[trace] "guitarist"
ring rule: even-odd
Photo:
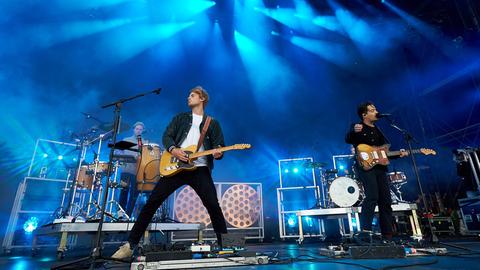
[[[115,259],[127,259],[131,257],[133,252],[133,248],[138,244],[147,227],[156,211],[167,198],[171,194],[177,189],[184,185],[188,185],[192,187],[201,199],[210,216],[214,230],[217,236],[219,246],[222,247],[222,238],[221,234],[227,233],[227,228],[225,220],[217,198],[216,190],[211,175],[211,171],[213,168],[213,159],[222,159],[223,153],[218,151],[211,156],[195,159],[194,164],[197,168],[192,171],[184,171],[167,178],[164,178],[158,182],[135,223],[129,236],[127,243],[121,246],[118,251],[111,256]],[[180,160],[184,161],[188,161],[187,155],[181,148],[200,143],[202,144],[198,151],[208,150],[224,146],[224,137],[219,122],[212,118],[207,129],[202,143],[200,141],[202,131],[207,121],[207,117],[204,112],[205,106],[207,105],[209,98],[208,94],[200,85],[190,90],[188,98],[188,102],[191,112],[178,114],[172,120],[166,129],[163,135],[163,143],[165,148],[174,156]]]
[[[368,232],[372,232],[372,223],[374,215],[374,211],[377,204],[379,209],[379,218],[381,231],[382,235],[385,240],[391,240],[393,235],[393,221],[391,204],[392,202],[390,192],[389,181],[387,177],[387,166],[377,165],[367,171],[363,169],[357,164],[357,169],[358,177],[363,185],[365,196],[362,205],[360,220],[362,231]],[[378,119],[377,115],[378,111],[372,102],[364,102],[358,106],[357,113],[362,122],[352,125],[345,138],[346,143],[351,144],[356,148],[360,144],[365,144],[373,146],[381,146],[387,144],[388,141],[379,128],[374,124]],[[404,150],[400,150],[400,158],[409,154]]]

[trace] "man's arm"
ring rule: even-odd
[[[212,147],[215,148],[223,147],[225,146],[224,137],[221,127],[218,121],[214,120],[211,123],[211,133],[210,138],[211,136]],[[217,153],[219,154],[214,154],[214,158],[219,160],[223,158],[223,153]]]
[[[163,134],[162,141],[165,148],[170,153],[173,148],[178,147],[175,143],[174,139],[176,134],[178,130],[178,115],[173,118],[165,130]]]
[[[360,124],[352,124],[350,128],[345,137],[345,141],[347,144],[358,145],[359,143],[359,136],[361,129],[364,127]],[[362,128],[359,128],[360,125]]]

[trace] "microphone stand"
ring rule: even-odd
[[[146,95],[151,94],[159,94],[162,88],[159,88],[152,91],[141,93],[131,97],[120,99],[111,103],[102,106],[101,108],[104,109],[110,107],[115,106],[114,113],[114,122],[112,143],[113,145],[110,150],[109,157],[108,167],[106,176],[107,182],[106,188],[104,189],[103,202],[101,206],[101,213],[98,228],[97,227],[95,246],[92,250],[90,256],[72,261],[67,263],[52,267],[51,269],[61,269],[72,266],[78,264],[88,263],[90,265],[89,269],[95,269],[96,264],[105,262],[107,260],[114,260],[112,259],[105,259],[102,255],[102,230],[106,213],[105,209],[107,204],[109,189],[111,185],[110,181],[110,177],[112,173],[113,163],[113,158],[117,136],[119,130],[121,110],[123,104],[127,102]]]
[[[414,171],[416,178],[417,183],[427,215],[427,219],[430,231],[431,237],[431,243],[439,243],[438,237],[434,234],[433,229],[432,221],[428,218],[428,214],[430,211],[428,205],[426,201],[421,182],[417,165],[416,160],[413,154],[412,142],[419,143],[406,129],[403,129],[396,125],[393,120],[388,116],[384,116],[389,122],[390,126],[399,131],[404,135],[404,139],[408,146],[409,152],[412,162]]]

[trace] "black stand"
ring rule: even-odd
[[[98,228],[96,233],[96,237],[95,246],[92,250],[90,256],[62,264],[57,266],[54,266],[50,269],[62,269],[66,268],[79,269],[77,265],[81,264],[84,265],[89,265],[89,269],[95,269],[96,263],[103,263],[107,260],[102,256],[102,230],[104,221],[106,204],[107,204],[108,196],[110,186],[110,177],[112,173],[113,163],[113,157],[115,148],[111,146],[109,157],[108,168],[106,177],[107,183],[106,187],[104,191],[103,202],[101,206],[101,214]],[[127,98],[118,100],[109,104],[104,105],[100,108],[106,108],[110,107],[115,106],[114,117],[114,122],[112,143],[115,145],[119,129],[120,121],[120,112],[123,104],[127,102],[146,95],[155,93],[156,94],[160,94],[161,88],[155,90],[143,93]]]
[[[389,120],[390,126],[399,131],[404,135],[405,142],[407,143],[414,170],[414,171],[416,178],[418,187],[421,194],[423,205],[424,203],[425,211],[427,214],[427,218],[431,236],[431,239],[427,239],[429,240],[433,243],[438,243],[438,237],[434,234],[431,220],[428,217],[428,215],[430,212],[428,205],[426,201],[421,182],[417,165],[416,160],[413,154],[412,141],[416,142],[414,143],[418,143],[418,142],[408,131],[397,126],[394,122],[390,117],[385,117]]]

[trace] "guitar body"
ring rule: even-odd
[[[167,177],[172,176],[182,171],[187,170],[195,170],[196,168],[192,161],[186,162],[179,160],[170,153],[165,151],[162,156],[160,162],[160,166],[159,171],[162,176]],[[196,145],[192,145],[182,149],[188,156],[196,152]]]
[[[192,161],[202,156],[205,156],[213,154],[216,152],[223,152],[233,150],[239,150],[248,149],[252,146],[249,144],[234,144],[236,145],[227,146],[200,152],[197,152],[197,145],[192,145],[182,149],[188,156],[188,162],[184,162],[180,160],[175,157],[170,153],[166,151],[162,156],[160,162],[159,174],[166,177],[172,176],[182,171],[187,170],[195,170],[196,168]]]
[[[357,146],[356,153],[357,160],[362,168],[365,170],[369,170],[378,164],[387,166],[390,163],[388,157],[389,145],[377,146],[370,146],[365,144],[361,144]]]

